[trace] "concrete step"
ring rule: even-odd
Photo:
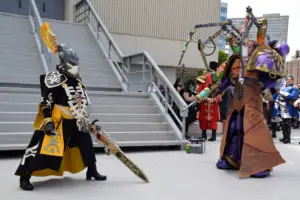
[[[18,75],[10,74],[12,75],[6,76],[0,74],[0,83],[12,83],[29,84],[39,84],[39,79],[38,72],[36,76],[32,76],[32,78],[30,77],[26,77]],[[38,66],[35,67],[38,69]]]
[[[108,87],[106,88],[121,88],[121,86],[116,79],[111,79],[107,78],[105,79],[84,79],[85,85],[89,88],[100,88],[100,87],[104,88]]]
[[[139,122],[141,123],[135,122],[99,122],[102,126],[103,130],[110,132],[116,132],[143,131],[167,131],[169,126],[168,123],[164,122],[152,122],[154,123],[146,122]],[[25,121],[27,122],[0,122],[0,132],[29,132],[33,131],[33,122]]]
[[[162,114],[122,114],[118,113],[114,114],[108,113],[90,113],[90,119],[97,119],[102,122],[165,122],[165,120]],[[0,121],[3,122],[9,122],[13,121],[17,122],[32,121],[32,123],[35,119],[37,114],[36,112],[4,112],[0,111]]]
[[[39,56],[38,53],[38,49],[36,48],[32,48],[32,49],[28,47],[27,50],[28,51],[16,49],[10,48],[5,48],[1,49],[1,53],[4,56],[13,56],[17,59],[19,56],[20,55],[28,57],[35,57],[35,58]],[[1,45],[0,47],[1,48]]]
[[[120,113],[141,114],[147,114],[147,113],[151,114],[155,114],[159,112],[158,107],[156,106],[133,106],[113,105],[91,105],[91,110],[96,113]],[[36,112],[38,107],[39,106],[35,103],[20,103],[0,102],[0,111],[5,112],[10,112],[8,111],[15,112],[21,112],[19,111],[26,112]]]
[[[27,53],[27,56],[25,52],[25,54],[12,54],[6,53],[8,54],[3,53],[5,54],[0,54],[0,60],[4,59],[11,60],[15,62],[17,61],[22,62],[26,62],[30,63],[35,62],[40,60],[40,56],[37,51],[36,54],[32,54],[28,55]]]
[[[174,133],[175,132],[169,131],[146,131],[144,132],[107,132],[108,135],[118,143],[118,142],[131,141],[135,142],[140,140],[147,141],[162,141],[177,140],[177,138]],[[0,144],[20,144],[24,143],[29,142],[31,138],[33,133],[31,132],[23,132],[17,133],[11,132],[13,133],[0,133]],[[92,139],[96,144],[97,140],[93,135],[92,135]]]
[[[119,83],[117,79],[112,76],[115,74],[109,74],[111,75],[97,77],[96,74],[94,77],[88,76],[82,76],[82,80],[83,80],[85,84],[100,85],[99,83],[102,82],[104,82],[108,84],[112,84],[117,85]]]
[[[0,12],[0,20],[1,22],[12,23],[23,23],[28,21],[29,20],[28,16],[20,15],[13,14]]]
[[[81,71],[81,75],[84,80],[91,79],[106,79],[108,77],[112,77],[114,76],[114,72],[113,71],[109,72],[99,73],[97,72],[91,73],[87,70],[83,71],[82,69]]]
[[[35,38],[28,38],[28,40],[26,40],[23,38],[19,38],[13,35],[9,36],[6,36],[0,37],[0,44],[1,46],[8,45],[11,47],[13,47],[23,49],[27,47],[28,48],[32,46],[32,45],[36,45],[36,49],[37,47],[37,45],[35,40],[33,39]]]
[[[126,96],[121,94],[114,96],[107,94],[108,95],[103,95],[95,93],[91,92],[89,92],[89,96],[91,100],[93,105],[118,105],[139,106],[150,106],[154,105],[153,100],[149,99],[149,96],[136,97],[132,96]],[[0,92],[0,102],[13,103],[38,103],[40,100],[40,91],[37,89],[35,93],[26,94],[18,93],[10,93]],[[23,89],[24,93],[27,89]]]
[[[75,24],[63,23],[66,21],[54,21],[47,19],[41,19],[45,22],[48,22],[50,25],[51,29],[58,31],[60,31],[62,33],[65,28],[67,27],[70,31],[75,31],[73,32],[77,31],[75,32],[82,30],[80,31],[84,31],[88,29],[88,26],[87,25],[79,24]]]
[[[8,72],[14,74],[22,73],[23,74],[33,74],[35,75],[39,73],[39,71],[42,75],[44,67],[42,66],[40,66],[40,69],[32,68],[32,66],[27,65],[23,65],[19,66],[13,65],[10,63],[3,64],[0,60],[0,74],[2,73],[6,73]],[[9,66],[13,66],[14,67],[9,67]]]
[[[135,142],[143,140],[144,141],[156,141],[177,140],[177,138],[174,132],[170,131],[139,131],[137,132],[132,131],[128,132],[108,132],[108,133],[117,143],[119,142],[128,141]],[[94,136],[92,141],[97,142],[97,140]]]
[[[6,32],[18,33],[29,32],[31,31],[32,33],[32,28],[30,24],[29,19],[26,23],[25,21],[24,24],[20,23],[15,24],[9,23],[5,23],[0,21],[1,29],[1,31]]]
[[[0,49],[5,50],[12,51],[14,50],[16,52],[25,52],[29,50],[27,49],[29,49],[34,52],[38,52],[38,47],[35,41],[34,43],[32,42],[27,42],[29,43],[22,45],[24,44],[19,44],[12,46],[12,44],[8,43],[7,40],[4,39],[4,40],[2,43],[0,39]],[[2,37],[2,36],[0,37],[1,39]],[[16,48],[17,46],[17,50]]]
[[[156,141],[121,141],[116,143],[122,148],[123,147],[137,147],[156,146],[176,146],[180,147],[181,145],[181,141],[177,140],[163,141],[159,141],[160,140]],[[7,150],[25,150],[28,145],[28,142],[27,141],[23,143],[13,144],[1,144],[0,147],[0,151]],[[96,148],[103,147],[103,145],[96,142],[94,142],[94,147]]]
[[[114,98],[118,97],[125,98],[134,98],[145,99],[149,99],[149,93],[145,92],[121,92],[123,93],[112,91],[96,91],[89,89],[88,90],[89,96],[95,96],[109,98]],[[19,87],[15,87],[3,86],[0,87],[0,93],[17,94],[24,94],[24,92],[26,92],[25,94],[29,93],[32,94],[40,95],[40,89],[38,84],[32,85],[34,84],[30,85],[23,85]]]
[[[16,35],[20,37],[30,37],[30,38],[34,36],[33,33],[33,32],[30,26],[28,25],[26,25],[26,29],[23,28],[25,27],[20,27],[18,26],[16,27],[21,29],[21,31],[15,30],[16,29],[10,26],[12,25],[10,25],[6,27],[5,26],[1,26],[4,27],[0,29],[0,35],[3,36],[9,36]]]
[[[24,76],[12,74],[8,76],[1,76],[0,74],[0,83],[14,83],[39,84],[39,77],[40,73],[37,73],[35,76],[33,75],[29,77],[28,76]],[[118,89],[122,87],[117,83],[117,80],[113,80],[108,78],[106,79],[98,79],[100,80],[94,79],[84,79],[85,84],[90,88],[92,87],[95,88],[113,88]],[[34,66],[38,69],[40,67],[38,66]]]

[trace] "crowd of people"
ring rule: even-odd
[[[282,81],[283,83],[281,87],[278,87],[278,89],[272,88],[264,93],[263,92],[264,108],[264,112],[267,123],[269,126],[272,133],[272,138],[277,138],[277,131],[282,131],[283,136],[279,141],[285,144],[291,143],[291,133],[293,128],[298,130],[299,126],[299,109],[300,103],[299,88],[294,85],[294,78],[292,75],[288,75],[286,79]]]
[[[300,98],[299,87],[294,84],[294,78],[291,74],[284,79],[277,82],[281,85],[278,89],[272,88],[263,90],[261,97],[263,101],[264,116],[273,138],[277,138],[277,132],[282,132],[283,137],[278,140],[286,145],[291,142],[291,135],[292,129],[299,129],[300,121],[299,122],[300,114]],[[199,127],[202,132],[201,138],[207,140],[207,130],[212,130],[212,135],[207,141],[216,141],[216,136],[217,122],[223,122],[227,117],[229,110],[229,103],[233,96],[233,86],[229,86],[231,87],[223,93],[221,98],[217,99],[212,99],[208,98],[205,102],[195,104],[189,108],[189,114],[186,120],[186,128],[185,126],[186,139],[190,138],[188,134],[190,125],[197,120],[199,121]],[[180,95],[188,105],[196,100],[196,95],[202,91],[206,87],[205,80],[205,76],[200,76],[193,80],[189,80],[183,85],[181,77],[177,78],[174,84],[174,88],[178,91]],[[174,104],[173,107],[178,117],[180,118],[180,111]],[[215,70],[218,63],[214,62],[210,62],[210,67]]]
[[[208,141],[216,141],[216,133],[218,126],[218,122],[221,122],[225,120],[228,114],[229,108],[229,101],[233,94],[233,88],[232,86],[221,95],[219,95],[213,98],[208,98],[204,101],[195,103],[193,106],[189,107],[189,113],[186,119],[185,134],[186,132],[186,139],[190,139],[189,132],[189,128],[192,123],[198,120],[199,122],[199,127],[202,133],[201,138],[207,140],[207,130],[211,130],[212,134]],[[182,78],[180,77],[177,78],[174,84],[174,88],[178,91],[180,95],[186,103],[188,105],[196,101],[196,95],[203,91],[207,86],[205,74],[201,76],[199,76],[194,80],[190,79],[184,84],[182,84]],[[213,70],[217,70],[220,65],[216,62],[213,61],[209,63],[209,67]],[[174,104],[173,106],[177,117],[181,119],[180,114],[180,110]],[[179,126],[177,122],[178,128]]]

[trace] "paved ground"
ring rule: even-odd
[[[68,199],[77,200],[92,199],[115,200],[175,200],[198,199],[221,200],[294,200],[299,199],[300,175],[300,145],[297,144],[300,140],[300,131],[294,132],[294,136],[297,137],[291,144],[287,145],[280,144],[275,140],[276,145],[281,152],[287,163],[283,165],[276,167],[271,177],[264,179],[239,179],[236,172],[230,172],[219,170],[215,168],[215,163],[218,158],[219,143],[220,137],[217,142],[207,144],[207,149],[205,155],[189,154],[179,151],[167,151],[151,152],[127,153],[148,175],[151,183],[147,184],[142,182],[137,178],[128,170],[113,156],[97,155],[99,170],[105,172],[108,177],[107,182],[88,182],[84,180],[85,172],[75,175],[66,174],[64,179],[54,177],[44,178],[33,178],[32,181],[35,187],[35,191],[31,192],[21,191],[18,187],[18,178],[13,175],[14,171],[19,163],[20,159],[13,158],[0,160],[0,189],[1,199],[10,200],[30,200],[34,199],[53,200]]]

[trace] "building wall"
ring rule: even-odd
[[[112,35],[120,49],[125,55],[129,55],[145,51],[149,52],[152,57],[160,66],[165,66],[172,67],[177,66],[179,60],[181,55],[182,49],[185,43],[182,41],[170,40],[155,38],[136,36],[130,35],[112,34]],[[204,68],[204,64],[197,49],[197,43],[190,43],[189,47],[185,54],[183,61],[186,67],[199,69],[200,68]],[[211,56],[207,58],[208,62],[212,61],[216,61],[218,59],[217,55],[218,47],[216,53]],[[210,49],[204,50],[208,53],[213,50],[209,48]]]
[[[292,74],[294,78],[294,83],[296,84],[300,84],[300,58],[296,58],[298,59],[295,59],[291,61],[287,62],[287,74]]]
[[[38,9],[42,18],[54,19],[59,20],[64,20],[64,16],[65,8],[64,1],[58,0],[50,0],[52,1],[46,0],[35,0]],[[29,1],[27,0],[0,0],[0,12],[4,12],[9,13],[21,15],[28,15],[29,9]]]
[[[288,32],[289,16],[283,16],[278,13],[274,13],[276,14],[265,14],[261,17],[257,18],[259,19],[263,18],[262,17],[267,19],[268,23],[267,29],[267,33],[271,38],[271,40],[278,40],[286,42],[288,42]],[[233,23],[237,28],[241,29],[244,25],[244,18],[232,18]],[[254,24],[249,33],[249,38],[252,39],[256,39],[257,29]]]
[[[186,39],[189,33],[196,24],[202,23],[217,22],[220,18],[220,0],[150,0],[108,0],[90,0],[101,18],[108,29],[113,35],[124,54],[128,54],[137,53],[146,49],[153,56],[156,62],[160,65],[176,66],[177,64]],[[196,44],[192,44],[189,48],[184,61],[187,66],[193,68],[202,66],[196,46]],[[205,40],[220,28],[218,27],[207,28],[199,29],[194,37],[195,40],[200,39]],[[73,5],[79,0],[65,0],[67,9],[65,14],[66,20],[70,21],[74,19]],[[217,50],[216,53],[208,59],[213,60],[217,60]]]
[[[119,33],[123,34],[140,36],[174,40],[184,40],[187,38],[188,34],[196,24],[203,23],[214,22],[219,21],[220,4],[220,0],[150,0],[108,0],[91,0],[92,3],[109,30],[114,33]],[[212,28],[208,29],[200,29],[197,36],[204,38],[216,31],[216,28]]]

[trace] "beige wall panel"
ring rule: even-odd
[[[220,18],[220,0],[91,0],[91,1],[102,20],[108,28],[110,32],[122,34],[135,35],[149,37],[177,40],[185,40],[190,30],[197,24],[201,23],[218,22]],[[215,28],[207,28],[199,29],[195,36],[205,39],[219,28],[213,27]],[[67,9],[68,13],[73,12],[68,3]],[[74,3],[75,5],[76,0],[66,0]]]
[[[161,39],[145,37],[114,34],[112,35],[118,45],[125,55],[128,55],[144,51],[148,51],[158,65],[173,66],[177,66],[182,50],[184,42],[178,41]],[[196,68],[205,68],[201,58],[198,50],[197,49],[197,44],[191,43],[184,57],[183,62],[187,67]],[[217,62],[217,52],[211,56],[207,57],[208,62],[213,60]],[[217,48],[216,52],[219,50]],[[208,54],[210,52],[207,50]]]

